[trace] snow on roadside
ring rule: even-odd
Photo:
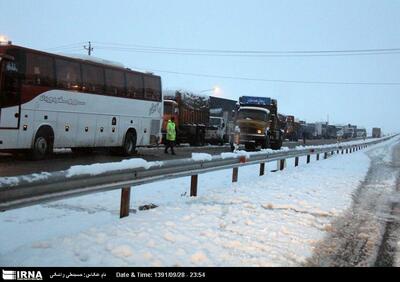
[[[162,166],[163,162],[149,162],[143,159],[137,158],[129,159],[118,162],[106,163],[100,163],[88,165],[79,165],[73,166],[66,171],[66,176],[69,177],[86,174],[91,175],[96,175],[101,174],[107,172],[128,169],[140,168],[142,167],[147,169],[153,166]]]
[[[292,266],[299,265],[312,254],[314,246],[330,228],[331,221],[350,206],[352,193],[363,179],[369,167],[369,159],[362,150],[352,154],[335,156],[323,161],[306,163],[302,157],[300,167],[294,168],[293,160],[288,161],[288,168],[281,172],[270,173],[270,169],[276,169],[276,163],[267,164],[268,171],[264,177],[258,177],[258,165],[239,168],[239,183],[231,184],[231,170],[214,172],[199,176],[199,189],[197,198],[188,197],[190,178],[184,178],[143,185],[132,189],[132,209],[144,204],[155,203],[159,208],[146,211],[139,211],[122,220],[118,219],[120,191],[95,194],[2,213],[0,219],[2,230],[0,237],[0,265],[19,266],[208,266]]]

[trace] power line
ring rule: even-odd
[[[282,54],[264,54],[260,55],[252,54],[227,54],[205,53],[184,52],[174,51],[167,51],[146,49],[134,48],[128,48],[108,47],[100,46],[96,48],[99,49],[111,51],[126,52],[140,53],[159,54],[174,55],[195,56],[199,56],[234,57],[252,57],[256,58],[265,57],[331,57],[354,56],[360,56],[381,55],[400,54],[400,50],[391,52],[381,52],[359,53],[347,53],[325,54],[286,54],[288,55]]]
[[[392,54],[396,54],[400,53],[400,48],[391,48],[369,49],[355,49],[333,50],[301,50],[277,51],[255,50],[229,50],[205,49],[166,47],[143,45],[123,44],[113,43],[95,42],[104,49],[127,51],[156,52],[160,52],[174,54],[193,54],[197,55],[201,54],[212,55],[228,55],[232,56],[235,55],[250,56],[248,55],[257,56],[265,55],[272,56],[281,56],[285,55],[296,56],[303,56],[316,55],[320,56],[333,55],[357,55],[366,54],[371,55]]]
[[[382,55],[387,55],[400,54],[400,48],[361,49],[328,50],[301,50],[277,51],[255,50],[226,50],[189,48],[164,47],[147,45],[125,44],[114,43],[96,42],[92,42],[99,46],[95,48],[111,51],[126,52],[173,55],[198,56],[236,57],[318,57],[359,56]],[[68,49],[75,47],[82,46],[83,42],[78,42],[51,48],[46,50],[53,51],[58,51]],[[94,49],[91,46],[87,47],[83,47],[90,52]]]
[[[87,42],[76,42],[78,43],[73,43],[59,46],[46,49],[46,50],[50,51],[55,50],[68,48],[72,47],[76,47],[80,46],[85,43]]]
[[[236,80],[255,81],[277,83],[282,83],[305,84],[330,85],[345,85],[378,86],[400,86],[400,82],[354,82],[332,81],[317,81],[295,80],[271,79],[262,78],[246,77],[230,76],[226,75],[206,74],[202,73],[180,72],[167,70],[153,69],[148,69],[149,71],[156,72],[166,73],[180,75],[194,76],[199,77],[214,78],[231,79]]]

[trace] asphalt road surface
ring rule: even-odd
[[[87,165],[96,163],[117,162],[130,157],[123,157],[111,154],[105,151],[95,152],[89,155],[80,155],[72,153],[70,149],[61,149],[54,152],[48,159],[40,161],[33,161],[27,160],[25,156],[21,155],[17,156],[9,154],[0,154],[0,177],[23,175],[35,173],[57,171],[67,169],[75,165]],[[176,155],[165,154],[161,145],[159,148],[138,148],[138,153],[135,157],[144,159],[148,161],[160,161],[172,159],[189,158],[193,152],[197,153],[202,152],[214,155],[230,151],[229,145],[223,146],[215,146],[193,147],[186,146],[176,147]],[[337,142],[335,138],[331,140],[307,140],[305,145],[313,145],[332,144]],[[303,143],[301,142],[284,142],[283,146],[293,148]]]

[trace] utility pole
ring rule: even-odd
[[[83,45],[84,49],[88,51],[88,55],[91,56],[91,54],[94,48],[91,47],[91,43],[89,40],[88,44],[89,42],[88,48],[85,44],[84,47]]]

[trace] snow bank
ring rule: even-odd
[[[124,160],[120,162],[106,163],[100,163],[89,165],[81,165],[73,166],[66,171],[66,176],[69,177],[88,174],[89,175],[97,175],[102,173],[121,170],[128,169],[139,168],[143,168],[148,169],[153,166],[162,166],[164,162],[148,162],[143,159],[130,159],[128,160]]]
[[[205,153],[192,153],[192,155],[191,159],[193,159],[195,161],[211,161],[212,159],[212,155]]]
[[[198,197],[193,198],[188,195],[190,181],[188,177],[132,187],[131,208],[136,209],[140,206],[151,203],[158,205],[156,209],[139,211],[122,220],[118,219],[120,191],[95,194],[7,212],[1,215],[0,250],[0,265],[19,266],[299,266],[311,256],[318,243],[332,227],[331,222],[351,205],[353,193],[368,171],[370,161],[364,150],[345,155],[336,155],[317,162],[313,159],[311,163],[306,165],[304,157],[300,159],[300,166],[294,167],[293,160],[288,160],[287,170],[270,173],[276,163],[268,163],[265,176],[258,177],[259,165],[240,167],[238,183],[231,183],[232,170],[218,171],[199,176]],[[379,149],[380,145],[369,147]]]

